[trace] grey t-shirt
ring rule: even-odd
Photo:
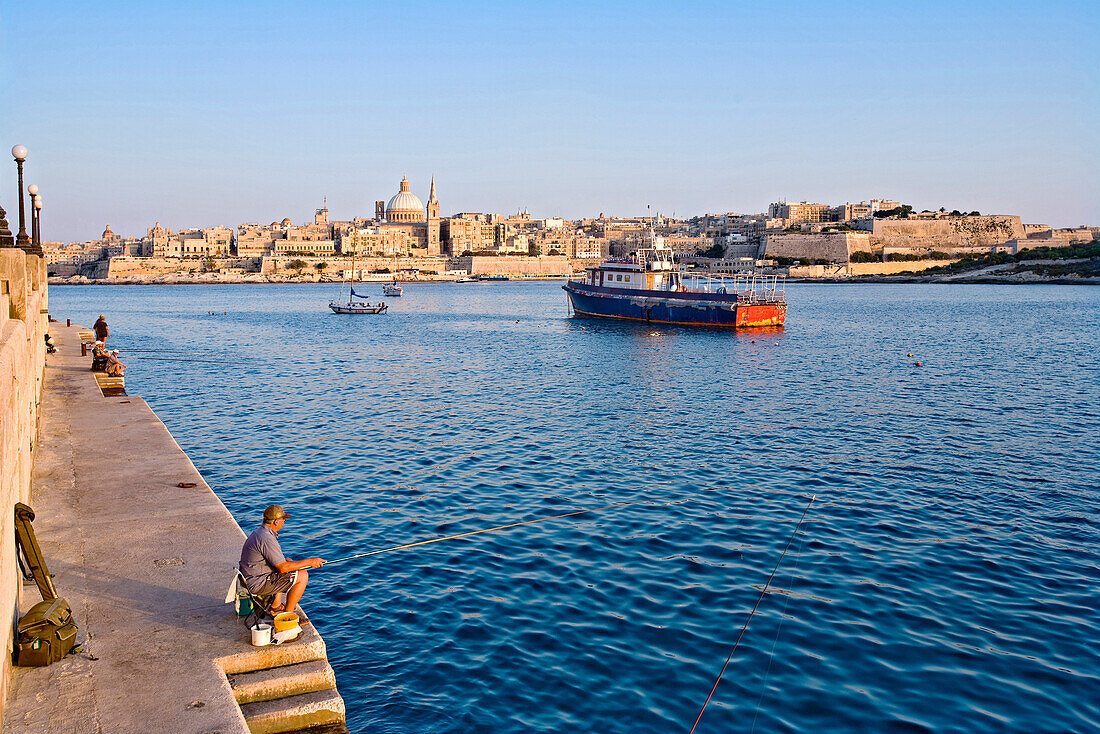
[[[239,565],[239,569],[246,582],[269,574],[276,571],[275,565],[286,561],[282,551],[275,532],[265,525],[261,525],[247,539],[244,544]]]

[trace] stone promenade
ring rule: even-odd
[[[159,732],[178,734],[233,734],[295,731],[324,724],[327,731],[344,731],[344,706],[326,658],[324,642],[311,625],[299,641],[276,647],[251,648],[248,630],[223,602],[245,535],[149,406],[136,396],[103,397],[89,369],[90,358],[81,357],[77,326],[50,325],[60,351],[48,358],[30,504],[37,514],[33,526],[59,593],[72,604],[84,650],[46,668],[13,668],[3,719],[4,733],[38,732],[56,734]],[[21,612],[41,599],[34,584],[21,588]]]

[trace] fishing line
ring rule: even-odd
[[[211,352],[206,352],[199,350],[185,350],[163,349],[140,349],[125,347],[120,347],[120,351],[128,353],[154,353],[181,354],[205,356],[221,356],[221,353]]]
[[[774,657],[775,649],[784,623],[787,617],[787,612],[793,593],[793,587],[804,541],[803,536],[795,556],[796,560],[791,571],[791,579],[784,607],[779,619],[779,623],[769,656],[769,660],[762,686],[761,693],[755,711],[750,734],[755,731],[758,716],[766,692]]]
[[[773,579],[804,519],[811,505],[817,499],[814,494],[809,501],[773,570],[747,618],[733,647],[722,667],[718,676],[692,727],[688,733],[691,734],[695,731],[707,706],[712,698],[723,676],[724,672],[733,656],[753,616],[756,612]]]
[[[576,511],[562,514],[478,530],[425,540],[367,552],[340,558],[325,562],[325,566],[341,562],[353,560],[387,552],[404,549],[454,539],[536,523],[594,512],[623,507],[636,504],[646,503],[648,500],[638,500],[629,502],[614,504],[602,507]]]
[[[185,362],[194,362],[210,364],[239,364],[239,362],[234,362],[222,360],[209,360],[182,358],[162,357],[136,356],[126,356],[127,359],[136,359],[158,361]]]

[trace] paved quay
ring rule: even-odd
[[[184,734],[233,734],[299,731],[320,726],[327,732],[344,732],[344,709],[320,634],[310,624],[298,642],[255,649],[249,643],[249,631],[224,601],[245,535],[146,402],[137,396],[104,397],[89,369],[90,357],[80,357],[79,328],[53,323],[50,332],[60,350],[47,361],[30,504],[36,513],[34,528],[59,594],[71,603],[84,650],[45,668],[13,668],[3,719],[3,732],[98,733],[160,732]],[[22,588],[20,614],[41,599],[33,583]]]

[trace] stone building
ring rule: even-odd
[[[829,221],[833,208],[826,204],[822,204],[806,202],[777,202],[769,205],[768,218],[781,219],[790,222],[818,222]]]
[[[403,177],[399,190],[387,203],[384,210],[384,220],[369,228],[380,230],[376,233],[354,235],[360,243],[377,241],[381,247],[401,247],[400,242],[407,242],[407,252],[400,254],[423,255],[434,257],[441,255],[443,239],[439,205],[433,175],[427,207],[411,190],[407,177]]]
[[[492,221],[491,215],[479,213],[460,213],[442,221],[442,237],[446,244],[448,253],[455,257],[467,252],[472,253],[495,251],[498,249],[498,225]],[[502,222],[499,228],[503,239],[506,234],[505,226]]]

